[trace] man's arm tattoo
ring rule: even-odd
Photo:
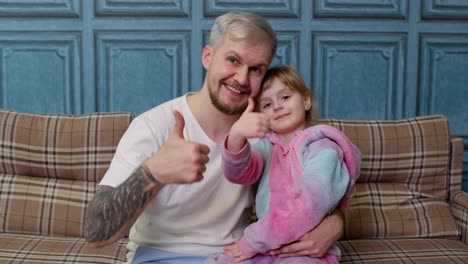
[[[84,233],[85,237],[88,242],[99,242],[108,240],[114,235],[136,214],[137,210],[143,207],[154,192],[154,188],[147,188],[152,183],[158,185],[158,181],[153,177],[146,166],[142,165],[123,183],[116,188],[106,186],[102,186],[96,191],[95,195],[88,205],[85,223],[85,228]]]

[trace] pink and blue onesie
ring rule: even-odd
[[[252,184],[260,180],[256,198],[256,210],[258,221],[248,226],[239,242],[241,250],[245,256],[257,255],[244,263],[302,263],[338,263],[340,256],[340,251],[336,245],[329,249],[326,255],[320,259],[306,257],[301,260],[297,259],[285,262],[288,258],[282,259],[262,254],[286,244],[296,241],[319,224],[321,220],[338,206],[347,206],[347,199],[354,194],[355,182],[359,174],[361,157],[359,151],[341,131],[331,126],[325,125],[317,125],[297,132],[289,144],[286,144],[278,134],[271,132],[267,137],[256,142],[251,148],[249,143],[238,153],[233,153],[224,148],[223,157],[223,168],[226,178],[233,183],[244,184]],[[266,257],[270,260],[261,260]]]

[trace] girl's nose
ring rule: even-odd
[[[279,103],[275,103],[274,106],[274,111],[278,111],[283,109],[283,106]]]

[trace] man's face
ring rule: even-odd
[[[246,109],[248,102],[248,97],[254,97],[258,94],[262,80],[268,67],[271,56],[271,44],[267,41],[262,41],[258,43],[234,40],[226,35],[221,42],[216,47],[206,46],[203,51],[203,65],[207,70],[206,83],[213,105],[220,111],[226,114],[233,115],[241,114]]]

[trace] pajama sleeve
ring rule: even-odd
[[[342,152],[339,146],[329,139],[325,138],[312,143],[319,147],[312,153],[306,155],[304,162],[304,168],[299,180],[295,182],[291,190],[282,192],[278,188],[276,195],[272,189],[272,197],[282,197],[279,199],[271,200],[268,212],[263,218],[247,227],[239,243],[243,254],[250,257],[258,253],[262,253],[282,246],[297,240],[318,225],[327,213],[334,209],[347,190],[350,177],[342,156]]]
[[[237,153],[231,152],[226,148],[227,137],[226,137],[222,154],[222,167],[225,177],[231,182],[239,184],[247,185],[255,183],[261,175],[263,167],[263,160],[262,156],[260,152],[254,148],[253,149],[248,141],[241,150]]]

